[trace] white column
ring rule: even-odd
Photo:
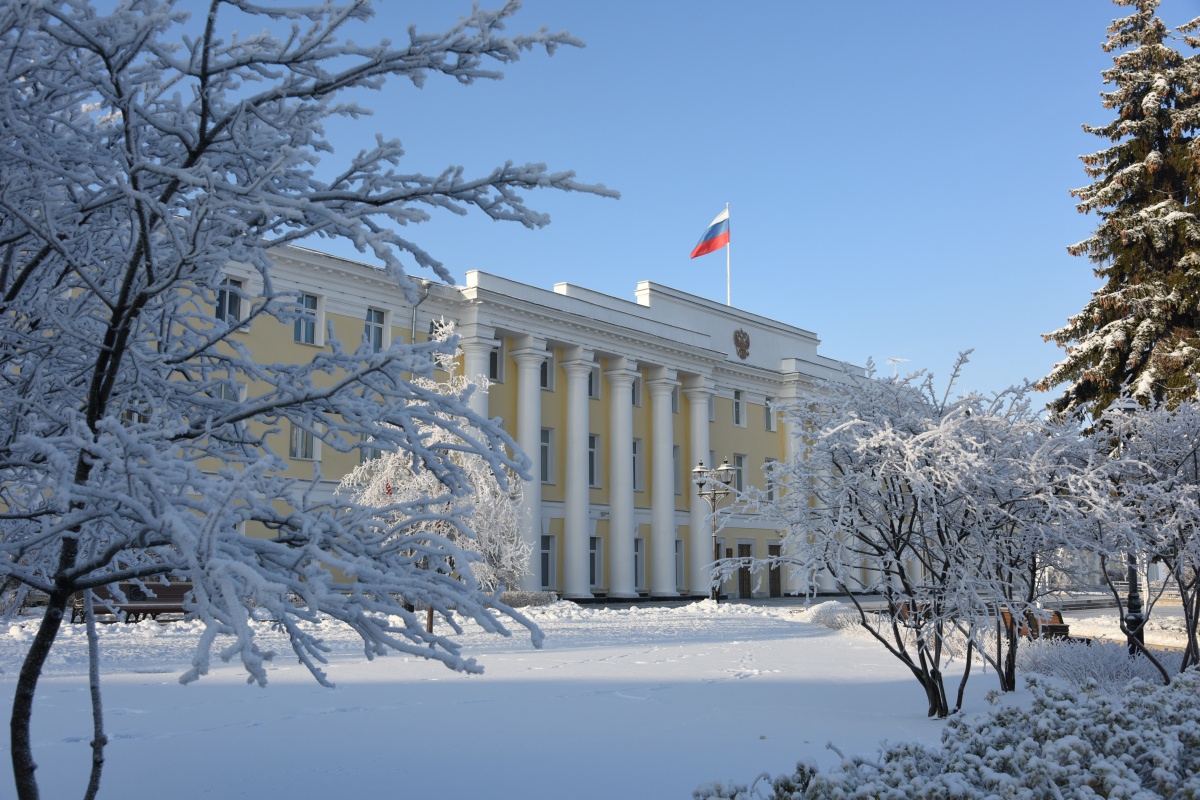
[[[665,371],[665,375],[649,381],[647,385],[652,399],[652,418],[651,553],[651,572],[650,593],[652,597],[678,597],[675,570],[675,542],[676,538],[674,481],[672,391],[678,384],[672,371]]]
[[[711,593],[711,565],[714,553],[709,503],[698,495],[698,487],[689,481],[689,526],[690,530],[689,593],[695,596],[708,597]],[[710,445],[709,400],[713,392],[705,379],[701,378],[683,391],[688,400],[690,431],[690,458],[689,470],[700,461],[707,462]],[[716,465],[705,463],[706,468],[713,469]]]
[[[540,563],[541,501],[540,453],[541,447],[541,403],[540,368],[547,355],[544,341],[524,337],[512,354],[518,368],[517,443],[531,460],[531,478],[523,483],[522,510],[523,525],[521,538],[531,549],[529,570],[522,580],[520,588],[527,591],[537,591],[540,587],[540,577],[536,571]]]
[[[610,568],[609,597],[637,597],[634,567],[634,544],[636,536],[632,466],[633,461],[632,444],[633,435],[632,418],[632,384],[638,374],[635,363],[624,359],[614,359],[609,363],[614,368],[605,372],[609,385],[610,426],[609,435],[610,478],[609,564]]]
[[[470,335],[465,334],[460,338],[459,345],[463,353],[463,374],[468,380],[475,382],[482,377],[468,401],[470,408],[482,417],[488,417],[488,398],[486,377],[489,372],[489,355],[497,343],[490,330],[482,331]]]
[[[784,421],[784,434],[786,438],[786,456],[789,462],[802,455],[800,445],[802,431],[798,430],[795,423],[791,421]],[[815,576],[816,590],[823,593],[831,593],[837,590],[836,582],[828,570],[820,569]],[[795,582],[786,571],[784,577],[784,591],[808,591],[810,576],[806,575],[797,575]],[[793,384],[785,390],[784,399],[788,401],[794,401],[798,393],[797,387]],[[787,554],[789,550],[785,548],[783,552]]]
[[[588,377],[594,366],[592,352],[573,347],[574,352],[565,351],[566,359],[562,365],[567,377],[567,393],[565,458],[564,525],[564,598],[591,597],[588,574],[589,540],[590,533],[589,516],[588,455],[589,416]]]

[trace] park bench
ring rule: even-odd
[[[148,617],[157,620],[160,614],[185,614],[184,603],[192,589],[192,582],[146,583],[145,588],[132,582],[119,582],[119,587],[127,600],[120,601],[104,587],[94,589],[94,609],[97,615],[114,614],[119,619],[123,616],[125,623],[135,623]],[[72,623],[84,621],[84,597],[81,591],[72,596]]]
[[[1069,633],[1069,625],[1065,623],[1060,611],[1049,609],[1040,609],[1036,611],[1029,609],[1026,614],[1017,631],[1019,635],[1032,640],[1042,638],[1056,640],[1071,640]],[[1000,615],[1002,622],[1006,629],[1013,630],[1014,622],[1009,609],[1001,608]]]

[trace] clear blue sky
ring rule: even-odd
[[[552,225],[535,232],[480,216],[441,218],[406,232],[458,276],[477,268],[546,288],[562,280],[631,300],[636,282],[647,279],[724,302],[724,251],[690,261],[689,252],[714,215],[731,203],[734,306],[817,332],[825,355],[862,365],[872,356],[884,373],[888,356],[911,359],[900,368],[928,368],[944,378],[959,349],[976,349],[960,388],[989,392],[1047,372],[1061,352],[1039,336],[1060,327],[1098,285],[1088,261],[1067,255],[1065,247],[1087,236],[1097,220],[1077,213],[1067,190],[1087,183],[1076,156],[1103,146],[1079,126],[1111,119],[1100,104],[1101,74],[1112,59],[1100,49],[1108,22],[1127,11],[1102,0],[895,3],[890,0],[833,3],[606,0],[527,0],[508,30],[567,29],[588,43],[585,49],[526,55],[501,81],[466,86],[434,79],[422,91],[397,81],[367,100],[377,115],[331,131],[336,146],[351,151],[380,131],[406,144],[406,170],[433,172],[455,163],[476,174],[504,161],[545,163],[621,191],[621,200],[535,192],[531,205],[552,214]],[[390,36],[400,42],[409,23],[440,31],[468,8],[469,0],[410,3],[383,0],[375,23],[354,38]],[[1200,3],[1166,0],[1160,13],[1170,26],[1200,14]]]

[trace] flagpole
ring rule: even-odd
[[[727,261],[727,306],[731,306],[731,260],[730,256],[731,240],[726,243]],[[726,203],[726,214],[728,219],[730,204]]]

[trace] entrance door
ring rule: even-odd
[[[783,597],[782,587],[781,570],[778,565],[773,565],[769,571],[769,597]],[[768,545],[768,557],[778,557],[781,553],[781,545]]]
[[[749,599],[752,595],[751,571],[748,566],[740,566],[738,572],[738,585],[739,597],[745,599]],[[750,558],[752,555],[752,545],[740,543],[737,546],[739,559],[744,558]]]

